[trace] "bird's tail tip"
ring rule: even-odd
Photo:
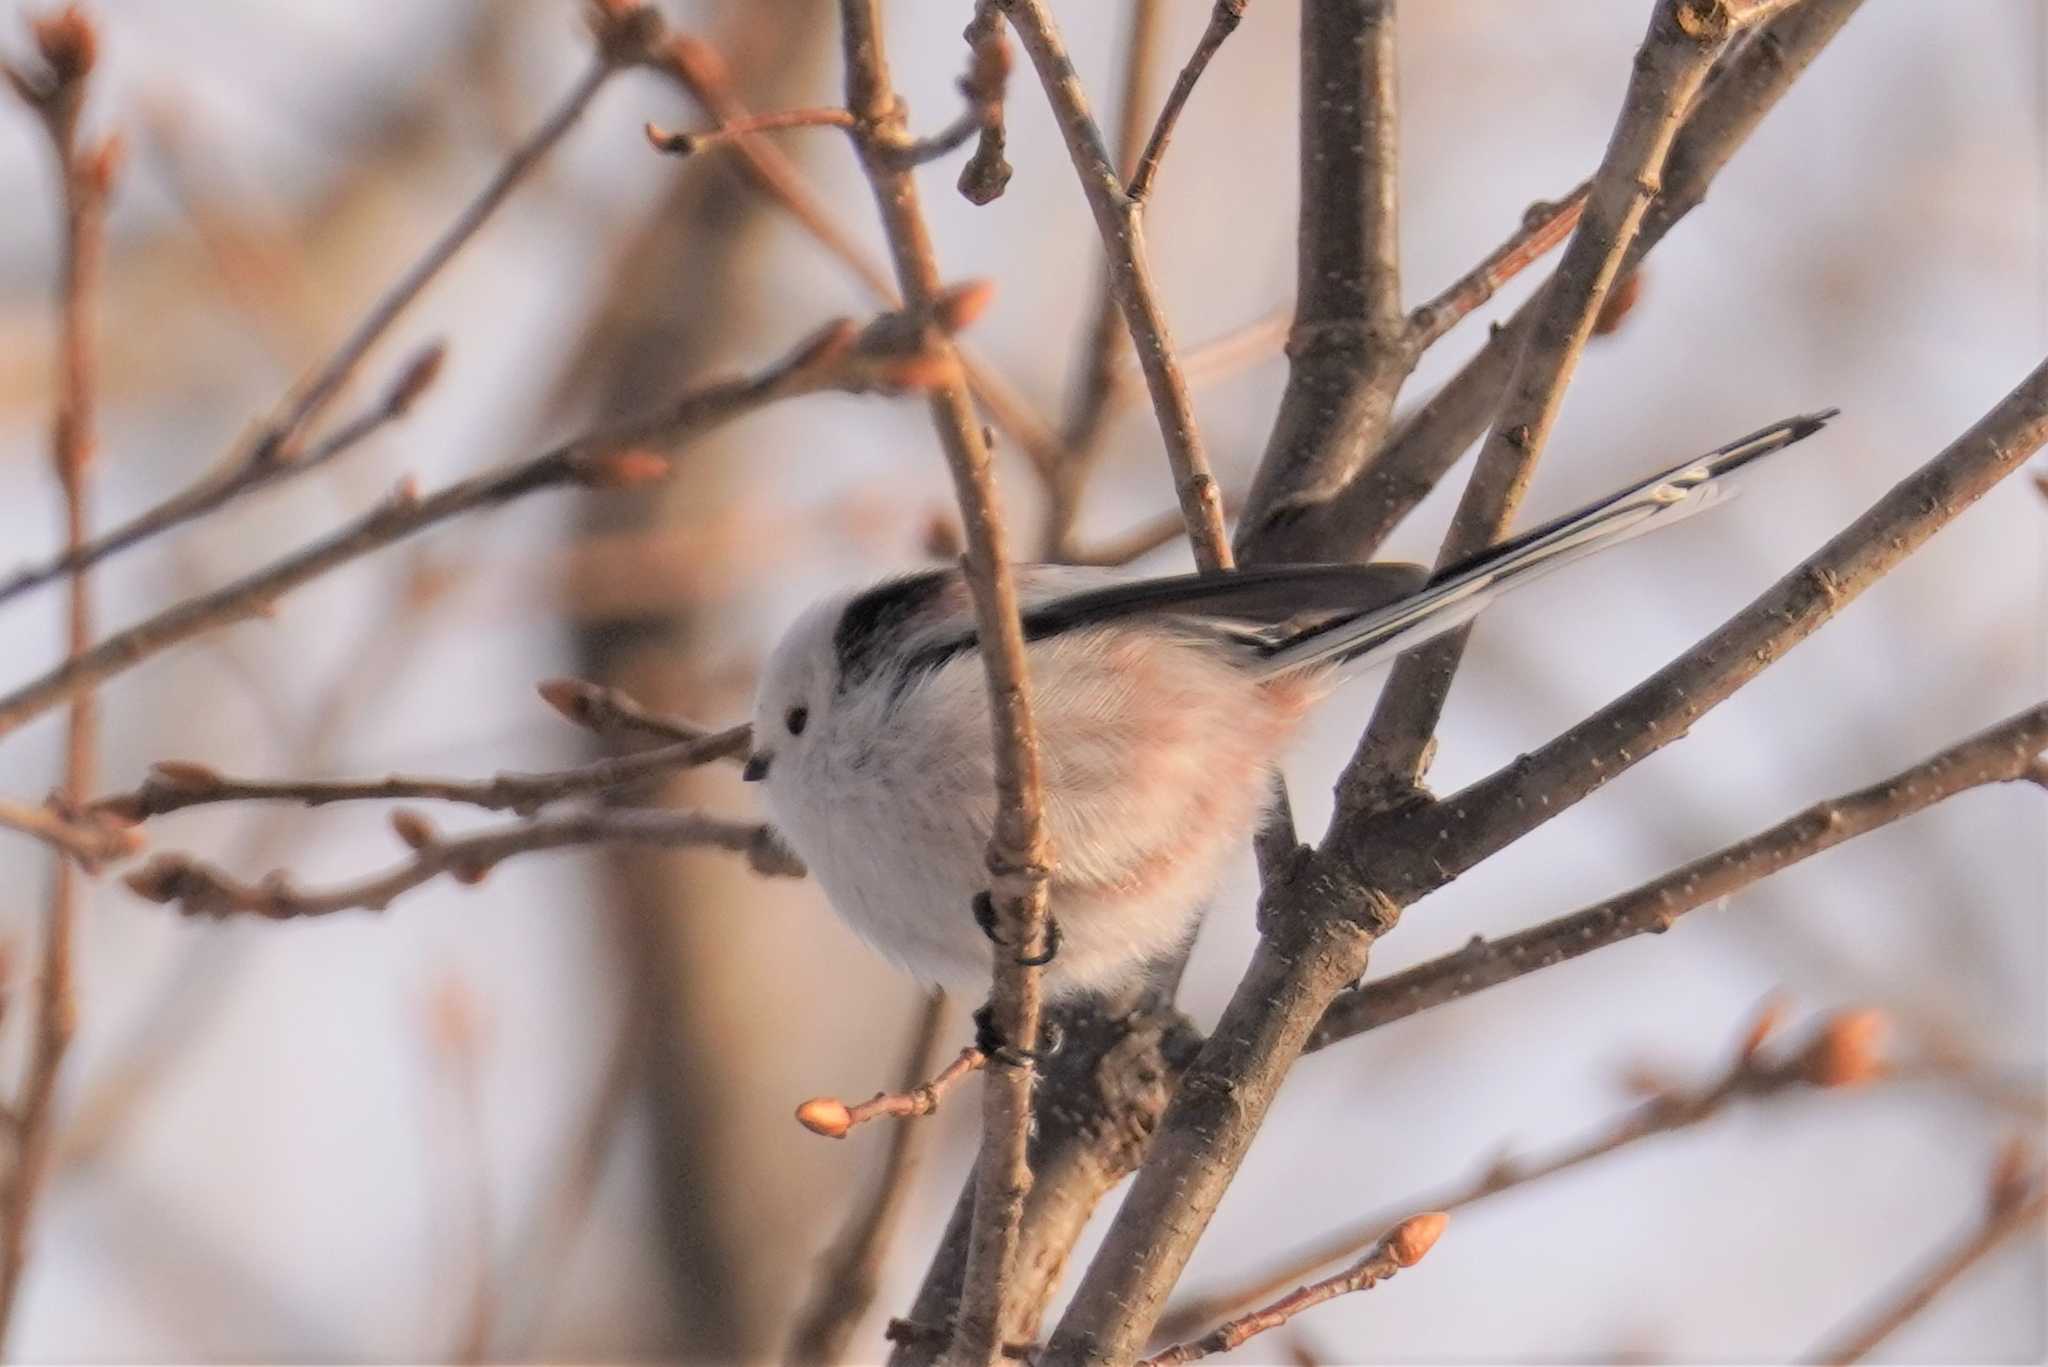
[[[1843,411],[1838,407],[1832,406],[1812,413],[1800,415],[1789,420],[1786,425],[1786,436],[1791,441],[1801,440],[1819,431]]]

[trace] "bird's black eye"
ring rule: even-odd
[[[801,735],[806,728],[809,714],[807,707],[797,706],[789,709],[785,715],[785,723],[789,733],[793,736]]]

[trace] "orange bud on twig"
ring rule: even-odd
[[[842,1138],[852,1129],[853,1119],[850,1109],[843,1103],[831,1097],[817,1097],[803,1102],[796,1110],[796,1117],[800,1123],[813,1132],[831,1138]]]
[[[1427,1254],[1440,1237],[1448,1223],[1448,1216],[1444,1211],[1423,1213],[1404,1221],[1389,1237],[1388,1248],[1397,1262],[1403,1267],[1412,1267]]]

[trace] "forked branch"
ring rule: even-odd
[[[418,814],[402,809],[392,815],[393,830],[416,852],[412,859],[381,874],[325,890],[302,890],[280,871],[251,884],[182,854],[160,854],[123,878],[131,890],[148,901],[179,907],[185,914],[220,919],[242,915],[283,921],[323,916],[351,910],[382,911],[403,894],[445,875],[469,885],[481,882],[497,864],[518,855],[565,848],[623,844],[663,848],[718,848],[743,855],[754,872],[767,876],[801,877],[805,869],[765,825],[726,820],[693,812],[627,808],[602,810],[517,822],[460,837],[443,838]]]
[[[2048,742],[2048,702],[2028,709],[1876,784],[1818,803],[1765,831],[1705,856],[1623,894],[1508,937],[1490,941],[1477,937],[1459,951],[1343,993],[1331,1004],[1308,1043],[1312,1050],[1641,934],[1664,932],[1686,913],[1719,902],[1769,875],[1962,793],[1988,784],[2026,780]]]
[[[712,382],[691,391],[650,417],[602,429],[531,459],[478,475],[423,498],[408,481],[378,507],[354,523],[214,592],[184,601],[103,641],[0,699],[0,737],[92,686],[197,635],[267,612],[281,597],[328,572],[453,517],[505,504],[541,490],[634,487],[667,477],[668,460],[643,449],[648,443],[679,444],[780,399],[827,390],[850,392],[922,392],[932,381],[935,362],[925,333],[944,342],[943,318],[923,317],[914,325],[896,321],[904,315],[885,315],[863,331],[844,321],[828,325],[781,360],[752,375]]]
[[[994,1030],[1014,1051],[1034,1050],[1039,1033],[1040,969],[1048,938],[1047,884],[1052,856],[1045,833],[1039,760],[1015,583],[987,445],[959,359],[942,337],[933,343],[943,363],[928,396],[929,411],[951,472],[967,549],[962,568],[974,605],[993,723],[995,814],[987,855],[996,946],[988,1017]],[[976,1171],[976,1197],[962,1303],[953,1330],[954,1355],[962,1362],[997,1363],[1001,1354],[1000,1330],[1031,1172],[1027,1156],[1034,1071],[1021,1051],[990,1070],[984,1092],[984,1130]],[[929,306],[940,290],[939,272],[913,174],[898,154],[910,141],[884,49],[880,0],[840,0],[847,106],[859,118],[857,141],[910,316]]]

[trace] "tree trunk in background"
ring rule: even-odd
[[[653,1177],[673,1290],[674,1326],[665,1350],[689,1361],[753,1361],[773,1352],[792,1304],[847,1192],[860,1154],[810,1137],[788,1118],[794,1102],[859,1072],[850,1059],[840,1064],[830,1041],[792,1040],[794,1021],[774,1011],[781,994],[806,992],[803,966],[787,967],[786,945],[815,911],[808,886],[768,885],[725,856],[624,852],[606,857],[601,884],[619,926],[620,972],[633,988],[627,1006],[646,1046],[653,1117]],[[739,354],[787,344],[756,326],[757,299],[771,291],[766,238],[778,212],[713,156],[685,166],[648,158],[645,173],[674,183],[653,216],[623,251],[557,396],[557,407],[592,415],[642,412]],[[586,607],[573,627],[582,672],[659,707],[723,723],[744,713],[750,684],[712,677],[746,635],[722,629],[719,593],[619,572],[622,565],[648,563],[628,551],[591,558],[589,593],[572,583],[568,596]],[[591,498],[577,530],[584,546],[687,545],[729,517],[749,482],[745,429],[696,444],[682,458],[686,474],[656,498],[643,493]],[[767,76],[741,93],[760,109],[800,103],[819,86],[835,30],[825,3],[745,7],[715,37],[738,80]],[[729,770],[692,770],[680,776],[666,800],[718,810],[746,810],[749,799]],[[795,155],[843,151],[825,138],[787,147]],[[607,607],[602,598],[623,588],[636,602]],[[674,120],[682,127],[702,125],[695,110]]]

